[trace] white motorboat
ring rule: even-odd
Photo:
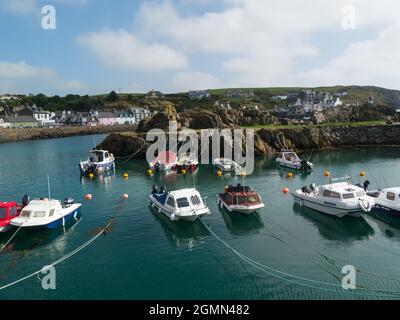
[[[320,212],[339,217],[347,216],[360,217],[362,212],[369,212],[374,204],[374,198],[367,195],[364,189],[358,186],[351,184],[349,176],[344,178],[332,179],[330,184],[317,187],[314,183],[308,187],[304,187],[292,193],[295,202],[302,206],[310,208]],[[335,180],[342,180],[347,178],[348,182],[331,183]]]
[[[304,171],[311,171],[313,168],[313,164],[307,160],[299,158],[297,154],[292,150],[290,150],[282,149],[278,157],[276,158],[276,162],[279,166],[286,167],[292,169]]]
[[[11,225],[18,227],[33,229],[52,229],[64,224],[72,217],[76,217],[80,210],[81,204],[74,202],[72,198],[66,198],[62,204],[59,200],[53,200],[45,198],[41,199],[37,199],[30,201],[28,205],[23,208],[19,216],[10,221]]]
[[[238,164],[234,161],[230,159],[224,158],[218,158],[213,161],[214,166],[218,168],[220,170],[225,173],[230,172],[232,172],[238,175],[242,174],[243,170],[244,171],[243,167]]]
[[[199,162],[196,154],[195,153],[192,153],[188,154],[179,154],[178,157],[176,164],[172,167],[172,170],[181,173],[183,169],[184,170],[189,171],[187,172],[194,173],[198,168]]]
[[[375,203],[372,208],[371,212],[378,214],[384,213],[393,216],[400,217],[400,188],[396,188],[388,188],[381,191],[375,192],[368,192],[368,196],[369,195],[375,198]]]
[[[150,169],[154,172],[165,172],[173,170],[173,169],[178,163],[176,154],[172,151],[162,151],[156,158],[150,162],[149,163],[149,169]]]
[[[112,154],[105,150],[91,150],[89,153],[89,157],[87,161],[80,162],[79,166],[81,173],[87,175],[92,173],[93,174],[107,172],[115,169],[115,158]]]
[[[173,191],[168,191],[162,187],[160,191],[153,185],[153,190],[149,197],[149,203],[153,208],[157,209],[159,213],[163,213],[173,221],[181,220],[193,222],[199,217],[210,214],[210,210],[208,208],[203,202],[203,200],[199,192],[195,188],[188,189],[184,189]]]

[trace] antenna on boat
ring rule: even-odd
[[[96,137],[92,136],[94,147],[95,151],[97,149],[96,142],[95,143],[95,138]]]
[[[49,200],[51,200],[51,196],[50,183],[49,175],[47,175],[47,179],[48,189],[48,196]]]

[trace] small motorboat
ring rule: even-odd
[[[400,188],[388,188],[381,191],[374,191],[366,193],[375,199],[375,203],[372,208],[371,212],[378,215],[383,213],[389,215],[393,216],[400,217]]]
[[[181,220],[193,222],[199,217],[210,214],[210,211],[204,202],[199,192],[195,188],[188,189],[184,189],[173,191],[168,191],[162,186],[159,191],[156,186],[153,186],[152,192],[149,196],[149,205],[158,210],[159,213],[163,213],[173,221]]]
[[[29,202],[29,204],[22,209],[19,216],[11,220],[11,225],[28,229],[52,229],[64,224],[72,217],[77,217],[81,207],[81,204],[77,203],[76,204],[72,198],[66,198],[62,204],[59,200],[54,200],[46,198],[36,199]]]
[[[198,165],[199,163],[196,154],[192,153],[190,154],[182,154],[178,155],[178,159],[176,164],[173,165],[172,170],[172,171],[176,171],[178,173],[182,173],[184,169],[185,170],[190,173],[194,173],[198,169]]]
[[[219,193],[217,197],[217,203],[221,208],[225,207],[228,211],[233,212],[237,212],[241,213],[248,214],[255,212],[264,207],[264,203],[263,203],[259,194],[251,187],[238,184],[237,186],[227,186],[223,193]]]
[[[311,171],[313,168],[313,164],[307,160],[299,158],[298,156],[293,150],[283,149],[280,153],[278,157],[276,158],[276,162],[279,166],[286,167],[292,169],[304,171]]]
[[[112,153],[105,150],[91,150],[89,153],[89,157],[87,161],[80,162],[79,166],[81,174],[85,175],[101,173],[110,171],[115,169],[115,159]]]
[[[22,209],[24,207],[29,203],[29,196],[25,195],[22,200],[22,205],[18,205],[17,203],[13,201],[5,202],[0,202],[0,232],[5,232],[9,231],[12,227],[11,222],[14,219],[19,216]]]
[[[238,175],[242,174],[243,170],[242,166],[241,166],[234,161],[230,159],[224,158],[218,158],[213,161],[214,166],[220,170],[225,173],[230,172],[232,172]]]
[[[374,204],[374,198],[367,195],[365,190],[359,186],[354,185],[350,183],[350,177],[345,177],[336,179],[332,179],[330,184],[317,187],[315,183],[298,190],[292,193],[295,202],[301,206],[307,207],[320,212],[339,217],[343,217],[347,215],[354,217],[360,217],[362,212],[369,212]],[[345,178],[348,182],[342,182],[332,183],[332,181],[344,180]]]
[[[165,172],[172,171],[172,170],[178,163],[176,154],[172,151],[167,150],[169,151],[162,151],[153,161],[149,162],[149,169],[156,173],[161,172]]]

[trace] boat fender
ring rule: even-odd
[[[366,213],[370,212],[371,210],[371,206],[370,202],[366,201],[362,199],[359,199],[359,204],[361,209]]]
[[[175,220],[175,214],[172,213],[170,216],[170,220],[173,221]]]

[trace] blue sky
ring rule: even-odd
[[[400,57],[399,22],[396,14],[400,6],[395,0],[328,0],[324,1],[302,0],[282,0],[278,2],[270,0],[155,0],[149,1],[103,0],[0,0],[0,33],[2,41],[0,53],[0,93],[29,93],[64,94],[69,93],[90,94],[107,92],[114,90],[125,92],[143,92],[154,88],[166,92],[223,87],[307,86],[348,84],[375,85],[400,89]],[[48,3],[56,8],[56,30],[44,30],[41,25],[43,15],[40,10]]]

